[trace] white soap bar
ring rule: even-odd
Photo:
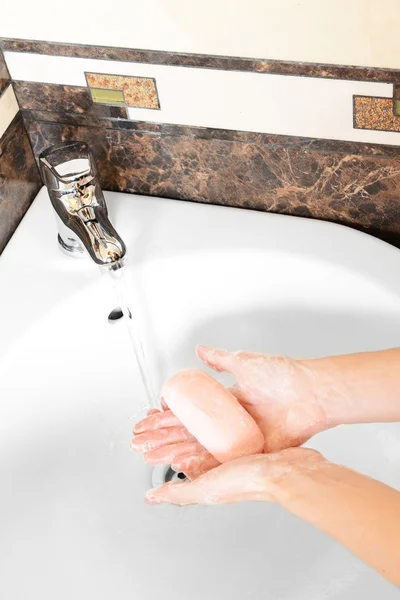
[[[259,428],[254,420],[231,393],[220,383],[202,371],[191,369],[177,373],[164,384],[161,395],[164,400],[171,410],[186,427],[193,436],[221,463],[243,456],[263,452],[264,438]]]

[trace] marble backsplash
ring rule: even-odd
[[[400,157],[395,147],[362,145],[355,143],[311,140],[289,137],[184,127],[141,124],[114,121],[111,127],[103,123],[91,123],[84,117],[60,119],[58,114],[46,115],[22,111],[36,158],[44,148],[62,141],[86,140],[92,148],[98,165],[102,185],[104,189],[217,204],[328,220],[357,228],[400,246],[400,204],[397,191],[400,185]]]
[[[21,114],[18,114],[14,119],[3,136],[0,140],[0,253],[2,252],[40,188],[42,184]]]
[[[0,255],[41,186],[41,181],[21,114],[16,103],[4,57],[0,50],[0,200]]]

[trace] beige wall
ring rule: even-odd
[[[355,65],[400,68],[400,0],[138,0],[100,1],[96,0],[69,0],[63,3],[52,0],[16,0],[4,2],[0,17],[0,36],[175,51]]]

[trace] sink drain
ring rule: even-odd
[[[116,307],[116,308],[112,310],[108,316],[108,319],[109,323],[113,323],[121,319],[124,315],[122,310],[120,307]],[[130,311],[129,312],[129,317],[132,318]]]
[[[153,488],[157,488],[166,483],[171,482],[184,482],[189,480],[183,472],[177,472],[173,470],[171,466],[167,465],[162,466],[158,466],[153,469],[151,479]]]

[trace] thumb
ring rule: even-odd
[[[248,501],[267,500],[265,488],[265,478],[259,464],[266,460],[266,455],[254,455],[237,459],[219,466],[212,470],[188,483],[168,483],[158,488],[150,490],[146,495],[147,502],[151,504],[171,503],[183,506],[193,504],[205,504],[212,505]]]
[[[183,505],[195,504],[199,502],[198,495],[196,492],[196,484],[195,486],[196,479],[192,482],[184,483],[167,483],[158,488],[150,489],[145,495],[146,501],[150,504],[170,503],[185,506]]]
[[[223,371],[234,373],[235,370],[238,363],[238,358],[236,353],[229,352],[221,349],[217,349],[199,344],[196,349],[196,353],[199,359],[203,361],[208,366],[218,372]]]

